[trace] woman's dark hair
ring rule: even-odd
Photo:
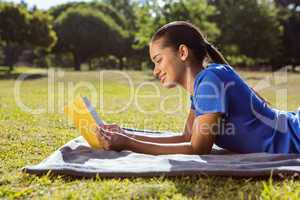
[[[222,54],[211,44],[206,40],[201,32],[197,27],[192,24],[188,22],[182,21],[174,21],[163,26],[156,31],[151,40],[153,42],[163,37],[162,47],[172,47],[177,50],[182,43],[191,49],[196,59],[199,63],[203,64],[204,60],[209,56],[212,60],[214,62],[222,64],[228,64]]]
[[[203,65],[205,59],[209,57],[213,62],[221,64],[228,64],[228,63],[222,54],[218,51],[216,47],[215,47],[206,40],[202,33],[197,27],[190,23],[185,21],[174,21],[163,26],[156,31],[152,37],[151,42],[153,42],[159,39],[163,38],[162,43],[162,48],[167,47],[172,47],[176,50],[178,50],[180,45],[183,44],[187,46],[187,47],[191,49],[197,61]],[[267,101],[252,88],[251,88],[256,95],[260,98],[267,103],[270,103]]]

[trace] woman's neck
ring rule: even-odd
[[[196,65],[198,66],[193,65],[195,66],[186,66],[186,70],[184,75],[181,81],[180,80],[180,85],[185,89],[186,89],[189,94],[192,95],[194,94],[194,82],[197,74],[201,71],[202,71],[203,67],[202,65]]]

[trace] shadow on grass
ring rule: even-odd
[[[25,81],[28,80],[34,80],[43,78],[47,77],[47,74],[33,73],[0,73],[0,80],[15,80],[19,78],[23,77]]]
[[[113,151],[94,150],[86,146],[81,145],[72,150],[69,146],[66,146],[60,149],[61,154],[64,162],[69,163],[83,164],[88,161],[92,159],[114,159],[127,156],[131,153],[127,152],[121,152],[117,153]]]

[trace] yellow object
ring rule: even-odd
[[[74,102],[64,108],[64,112],[67,116],[73,122],[75,126],[79,131],[81,135],[82,135],[92,148],[98,149],[102,149],[103,148],[103,144],[97,137],[95,133],[97,125],[103,124],[103,123],[98,116],[95,110],[92,106],[90,102],[87,97],[77,97]]]

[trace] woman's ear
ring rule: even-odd
[[[186,61],[188,57],[189,50],[187,46],[183,44],[182,43],[179,47],[179,51],[178,49],[180,59],[183,61]]]

